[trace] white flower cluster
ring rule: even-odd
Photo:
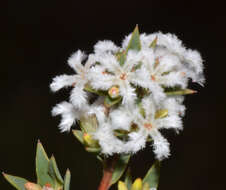
[[[64,87],[72,87],[72,89],[69,102],[63,102],[55,106],[52,111],[53,115],[62,115],[60,126],[61,132],[70,131],[72,125],[77,121],[91,116],[95,116],[97,123],[97,127],[90,133],[93,139],[97,140],[103,154],[110,155],[117,153],[134,153],[144,148],[148,141],[152,143],[154,152],[157,159],[162,160],[170,155],[169,144],[167,140],[161,135],[160,130],[172,128],[177,132],[182,129],[182,122],[180,117],[184,115],[185,109],[183,102],[183,93],[179,94],[174,92],[182,92],[187,88],[189,79],[202,85],[204,83],[202,58],[198,52],[185,48],[182,43],[175,35],[169,34],[156,33],[148,35],[142,34],[135,38],[134,32],[125,38],[121,48],[116,46],[112,41],[99,41],[94,47],[94,53],[87,56],[79,50],[72,55],[68,61],[69,66],[77,73],[74,75],[61,75],[54,78],[50,86],[54,92]]]

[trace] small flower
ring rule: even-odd
[[[158,110],[158,107],[161,108],[161,105],[157,107],[154,103],[153,99],[151,97],[147,97],[142,100],[142,107],[144,108],[145,116],[139,114],[135,121],[137,125],[138,125],[140,129],[140,133],[144,134],[144,138],[151,137],[153,141],[154,152],[156,156],[156,158],[160,160],[164,158],[167,158],[170,154],[168,141],[163,137],[159,131],[161,129],[165,128],[167,129],[172,128],[176,130],[177,131],[182,129],[182,125],[181,118],[179,117],[178,110],[182,109],[177,107],[180,107],[176,101],[169,102],[168,104],[167,99],[162,105],[163,108],[169,108],[167,117],[161,118],[156,118],[156,114]],[[169,107],[172,106],[173,104],[173,107]]]
[[[177,57],[178,60],[179,58],[180,63],[176,68],[177,71],[185,72],[187,78],[191,78],[193,81],[203,85],[205,81],[203,73],[203,61],[199,52],[198,51],[185,48],[181,40],[178,39],[176,35],[170,34],[164,34],[160,32],[156,33],[154,33],[149,35],[143,34],[140,36],[141,42],[143,47],[148,47],[155,38],[157,38],[157,46],[155,52],[157,56],[157,57],[166,56],[172,56]],[[173,59],[172,61],[168,60],[168,65],[170,65],[170,61],[172,63]]]
[[[119,87],[119,93],[123,98],[122,104],[131,104],[136,98],[135,88],[130,84],[133,84],[138,85],[143,83],[143,81],[139,80],[139,76],[136,74],[138,73],[133,70],[140,62],[141,58],[142,55],[138,52],[134,51],[129,51],[125,62],[122,66],[119,62],[116,56],[112,54],[106,53],[99,55],[96,57],[96,61],[101,64],[92,68],[90,72],[90,78],[91,86],[96,89],[107,90],[108,90],[112,87],[117,86]]]
[[[93,63],[92,60],[92,56],[90,56],[88,60],[84,66],[83,67],[82,62],[85,58],[86,57],[84,53],[79,50],[70,57],[68,61],[69,66],[77,73],[74,75],[61,75],[54,78],[53,81],[50,86],[51,90],[55,92],[56,91],[60,90],[61,88],[66,87],[72,86],[73,88],[71,92],[70,99],[74,106],[80,108],[86,104],[87,104],[87,96],[86,92],[83,91],[85,85],[88,81],[88,80],[87,76],[90,68]]]

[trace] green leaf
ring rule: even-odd
[[[137,50],[137,51],[141,50],[140,34],[139,33],[138,25],[137,24],[133,32],[127,48],[127,53],[128,51],[129,50]]]
[[[119,65],[123,65],[126,59],[126,56],[129,50],[137,50],[137,51],[141,50],[140,34],[139,33],[138,25],[137,25],[134,30],[132,34],[131,38],[125,51],[122,52],[117,55],[119,63],[121,64]]]
[[[70,184],[71,174],[69,170],[70,169],[67,169],[64,180],[64,190],[69,190],[70,188]]]
[[[96,156],[98,160],[102,163],[103,163],[104,159],[99,155]]]
[[[49,164],[49,160],[47,155],[42,145],[39,140],[37,145],[36,156],[36,167],[37,183],[42,186],[43,186],[48,183],[52,185],[54,188],[54,183],[53,179],[49,176],[48,172]]]
[[[142,190],[150,190],[149,184],[147,183],[146,182],[143,186]]]
[[[158,37],[155,37],[155,38],[152,42],[149,47],[154,49],[156,47],[157,43]]]
[[[101,150],[101,148],[90,147],[86,147],[85,150],[88,152],[95,153],[99,153]]]
[[[28,181],[27,180],[20,177],[10,175],[3,173],[3,175],[8,182],[12,185],[18,190],[26,190],[24,186]]]
[[[107,93],[107,92],[99,90],[96,90],[94,89],[87,83],[84,88],[85,91],[96,94],[101,96],[105,96]]]
[[[49,172],[48,172],[53,179],[61,185],[64,183],[62,182],[64,182],[62,177],[57,166],[56,160],[55,160],[54,156],[52,156],[49,162]]]
[[[76,138],[83,144],[84,144],[84,139],[83,138],[84,132],[83,132],[80,130],[72,130],[73,133]]]
[[[116,183],[121,177],[123,174],[126,168],[130,158],[130,155],[120,155],[117,161],[116,162],[115,169],[112,176],[111,185]]]
[[[172,91],[168,91],[164,92],[167,93],[165,94],[169,96],[180,95],[185,95],[197,93],[197,91],[189,89],[180,89],[182,90]]]
[[[149,170],[143,180],[144,185],[146,183],[148,183],[150,188],[155,188],[157,189],[158,187],[160,175],[160,162],[158,161],[157,160]]]
[[[126,173],[125,179],[125,183],[128,189],[131,189],[132,183],[132,178],[130,169],[128,169]]]
[[[106,96],[104,100],[104,105],[108,108],[109,108],[115,105],[121,101],[122,99],[122,97],[119,97],[115,99],[112,99],[108,96]]]

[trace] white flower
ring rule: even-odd
[[[175,107],[170,109],[167,116],[163,118],[156,118],[156,114],[158,110],[158,109],[153,100],[152,97],[147,97],[142,100],[142,108],[143,106],[145,112],[145,116],[139,115],[137,117],[135,121],[144,135],[144,138],[147,138],[149,136],[153,139],[153,143],[154,151],[155,154],[157,159],[162,160],[163,158],[167,158],[170,154],[169,145],[168,141],[163,137],[159,131],[161,129],[165,128],[167,129],[172,128],[176,130],[176,131],[182,129],[182,123],[178,113],[178,104],[176,101],[170,104],[169,106],[173,104]],[[163,106],[159,106],[160,109],[166,108],[165,107],[163,103]],[[166,105],[170,103],[165,102]]]
[[[86,63],[83,67],[82,62],[85,58],[85,54],[83,53],[79,50],[70,57],[68,61],[69,66],[77,73],[74,75],[61,75],[54,78],[53,81],[50,86],[51,90],[55,92],[59,90],[64,87],[72,86],[73,88],[71,92],[70,99],[74,106],[80,108],[86,104],[87,102],[87,96],[86,92],[83,91],[84,87],[84,85],[88,82],[88,78],[87,77],[90,67],[93,63],[92,61],[92,57],[89,57],[88,61]]]
[[[118,60],[117,60],[116,56],[109,53],[105,53],[97,56],[95,60],[101,64],[92,68],[90,72],[90,77],[89,75],[91,86],[96,89],[107,90],[111,88],[113,86],[118,86],[119,88],[119,93],[123,98],[122,104],[130,104],[134,101],[136,97],[135,90],[131,85],[131,83],[139,83],[139,79],[135,72],[132,70],[135,66],[139,64],[139,62],[141,54],[138,52],[133,51],[129,51],[125,62],[122,66],[120,65]]]
[[[203,74],[203,61],[201,57],[199,52],[190,49],[186,49],[182,43],[181,40],[178,39],[176,35],[170,34],[163,34],[161,32],[155,33],[154,33],[150,35],[142,34],[140,37],[143,49],[144,48],[148,48],[152,41],[157,37],[157,45],[155,54],[160,57],[159,53],[162,52],[162,56],[168,55],[172,55],[176,56],[180,60],[180,64],[178,65],[177,70],[185,73],[187,78],[192,78],[193,82],[197,82],[202,85],[205,81]],[[168,64],[170,65],[169,61]]]

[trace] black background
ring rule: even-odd
[[[226,74],[225,66],[226,48],[225,6],[219,1],[208,2],[204,1],[151,1],[147,4],[141,1],[129,2],[125,4],[107,1],[103,3],[93,2],[64,1],[5,1],[2,5],[0,29],[1,49],[1,100],[0,153],[0,170],[12,174],[35,181],[35,172],[34,163],[36,142],[40,139],[49,155],[54,154],[62,173],[69,167],[72,173],[72,180],[71,189],[82,190],[97,189],[98,184],[101,177],[101,165],[94,156],[84,151],[83,147],[75,139],[71,134],[61,134],[57,127],[60,118],[52,118],[50,113],[51,109],[55,104],[68,98],[68,91],[64,90],[56,94],[50,93],[49,84],[54,76],[64,73],[73,73],[65,63],[70,54],[78,49],[83,50],[88,53],[92,52],[92,46],[99,40],[110,39],[119,45],[124,36],[131,32],[137,23],[147,23],[139,25],[140,31],[148,33],[159,31],[174,33],[190,48],[199,50],[205,61],[205,74],[207,81],[205,88],[193,84],[192,88],[198,90],[198,94],[187,97],[185,102],[187,110],[184,120],[184,131],[178,136],[173,132],[164,132],[171,143],[171,157],[162,163],[161,178],[159,189],[164,190],[168,189],[199,190],[226,189],[225,180],[225,138],[226,118],[225,114],[226,102],[225,78]],[[142,177],[154,161],[151,147],[133,157],[131,164],[134,177]],[[0,189],[9,190],[14,189],[0,176]]]

